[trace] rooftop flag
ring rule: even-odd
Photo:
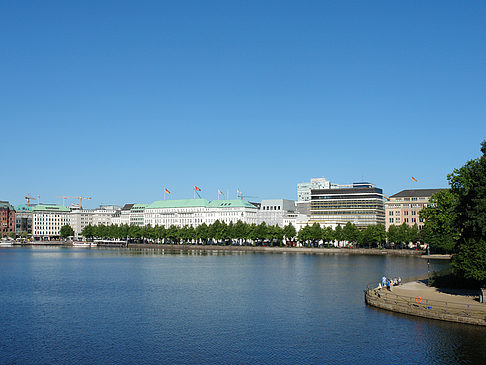
[[[170,194],[170,191],[167,189],[165,189],[165,193]]]
[[[199,187],[195,186],[194,185],[194,189],[197,191],[201,191],[201,189]]]
[[[220,194],[224,196],[224,194],[219,188],[218,190],[218,194]]]
[[[411,178],[414,182],[418,182],[419,181],[412,176]]]

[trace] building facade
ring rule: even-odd
[[[365,182],[348,185],[342,185],[338,188],[322,189],[315,189],[311,190],[311,195],[309,221],[309,226],[317,222],[322,226],[330,226],[334,228],[338,225],[344,226],[348,222],[354,223],[357,227],[362,229],[374,224],[381,224],[385,225],[385,216],[384,197],[381,189],[374,186],[373,184]]]
[[[62,206],[56,205],[39,204],[33,207],[33,220],[32,227],[33,225],[32,233],[34,240],[47,240],[59,238],[60,234],[60,230],[62,226],[70,224],[69,214],[70,216],[70,209]]]
[[[425,223],[419,219],[419,211],[430,205],[429,201],[432,195],[442,190],[447,190],[445,189],[412,189],[410,190],[403,190],[396,194],[389,197],[387,202],[385,203],[386,225],[387,230],[392,225],[400,225],[404,223],[410,226],[417,225],[420,230]]]
[[[77,208],[71,210],[69,214],[69,224],[73,229],[76,239],[80,236],[82,231],[85,227],[89,225],[93,225],[93,219],[94,211],[85,209],[79,209],[79,205]]]
[[[264,222],[268,225],[277,225],[284,228],[286,220],[289,216],[296,217],[296,209],[295,202],[291,200],[281,199],[269,199],[265,200],[262,200],[258,214],[258,223]]]
[[[129,217],[129,225],[143,226],[144,224],[144,212],[148,204],[133,204],[130,210]]]
[[[196,227],[204,223],[208,225],[213,223],[217,220],[228,224],[231,222],[235,223],[239,220],[250,224],[257,223],[257,216],[258,208],[252,204],[243,200],[237,199],[209,201],[205,199],[183,199],[181,200],[165,200],[157,201],[147,206],[144,211],[144,225],[159,226],[169,227],[173,225],[177,227],[190,226]]]
[[[7,201],[0,201],[0,237],[4,237],[11,232],[15,232],[15,227],[16,223],[15,219],[16,213],[14,207]]]
[[[295,202],[296,206],[296,211],[301,214],[308,215],[310,214],[311,191],[318,189],[326,189],[337,188],[340,186],[332,183],[325,178],[311,178],[310,182],[300,183],[297,184],[297,201]]]
[[[15,207],[16,215],[16,224],[15,231],[18,233],[23,232],[27,232],[27,234],[32,234],[32,220],[33,206],[29,206],[25,204],[23,204]]]

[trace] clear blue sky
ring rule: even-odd
[[[172,192],[171,198],[192,198],[194,184],[203,189],[202,196],[214,200],[218,188],[234,196],[237,187],[247,195],[263,198],[296,198],[296,184],[320,176],[340,184],[366,180],[376,184],[388,195],[409,188],[447,187],[446,174],[479,155],[480,143],[486,136],[486,1],[459,1],[225,1],[151,2],[101,1],[1,1],[0,6],[0,106],[1,160],[0,199],[20,205],[25,194],[40,195],[42,202],[62,203],[59,195],[81,195],[94,197],[85,206],[113,203],[150,202],[161,198],[164,186]],[[411,175],[420,181],[412,184]]]

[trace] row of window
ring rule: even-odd
[[[401,223],[401,218],[389,218],[389,223]],[[414,223],[418,222],[417,221],[417,218],[411,218],[411,222]],[[403,221],[405,223],[409,223],[409,218],[404,218]],[[419,222],[423,222],[423,220],[421,219],[419,219]]]

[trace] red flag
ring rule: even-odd
[[[168,194],[170,194],[170,191],[167,189],[165,189],[165,192]]]
[[[197,191],[201,191],[201,189],[199,187],[195,186],[194,185],[194,189]]]
[[[418,182],[418,180],[413,177],[412,176],[412,180],[415,182]]]

